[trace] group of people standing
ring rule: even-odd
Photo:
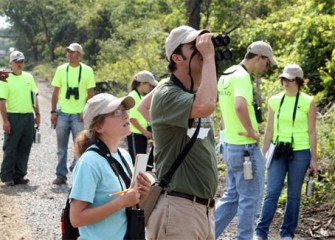
[[[118,98],[106,93],[94,95],[95,82],[92,68],[79,61],[83,51],[81,46],[75,42],[66,48],[69,63],[58,67],[52,83],[54,90],[52,97],[51,120],[56,129],[58,162],[54,184],[65,184],[67,179],[67,148],[70,131],[75,142],[75,158],[73,165],[70,218],[73,225],[79,227],[80,239],[123,239],[128,224],[124,209],[145,201],[153,181],[148,174],[139,174],[136,183],[130,184],[136,154],[146,152],[148,139],[154,139],[154,155],[157,179],[161,180],[188,143],[195,132],[199,135],[159,198],[146,227],[147,239],[217,239],[237,214],[237,240],[268,239],[269,228],[287,175],[287,199],[284,217],[280,232],[281,239],[293,239],[298,220],[300,204],[300,194],[305,174],[308,168],[313,172],[317,171],[316,152],[316,107],[312,97],[302,92],[304,82],[302,69],[296,64],[288,64],[279,78],[284,91],[268,99],[267,125],[262,150],[260,146],[260,135],[255,111],[253,79],[259,77],[272,65],[277,65],[271,46],[264,41],[256,41],[249,46],[241,63],[228,68],[218,81],[215,60],[215,49],[212,42],[213,34],[206,30],[196,30],[188,26],[180,26],[171,31],[165,42],[165,52],[171,74],[170,79],[158,85],[154,75],[146,70],[138,72],[131,83],[131,93],[127,96]],[[21,151],[21,137],[26,135],[21,132],[19,137],[10,133],[14,126],[20,129],[23,123],[27,124],[33,136],[34,123],[39,124],[38,104],[28,104],[27,109],[16,111],[18,104],[13,99],[10,84],[16,84],[14,79],[22,74],[15,70],[16,65],[20,66],[23,54],[18,52],[17,58],[11,55],[12,73],[0,89],[0,108],[5,130],[4,159],[1,169],[1,180],[10,186],[26,182],[27,164],[31,143],[24,146],[26,151]],[[218,176],[215,146],[213,113],[219,100],[224,129],[223,158],[226,164],[226,193],[214,204],[218,183]],[[259,212],[263,195],[265,166],[264,155],[268,150],[271,142],[277,145],[276,152],[268,169],[267,189],[262,210]],[[28,91],[39,93],[30,75],[25,81],[30,83]],[[128,141],[128,152],[118,146],[125,136]],[[248,178],[245,172],[245,161],[250,161]],[[125,190],[123,194],[109,197],[109,193]],[[290,154],[278,146],[288,146]],[[25,154],[25,158],[16,156],[17,152]],[[260,212],[260,216],[255,229],[255,220]],[[115,171],[113,164],[122,166]],[[26,116],[24,121],[16,121]]]

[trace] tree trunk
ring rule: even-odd
[[[200,27],[200,19],[201,21],[200,12],[200,6],[202,2],[202,0],[186,0],[187,8],[188,25],[196,29],[199,29]]]

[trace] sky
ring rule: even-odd
[[[6,22],[6,18],[2,16],[0,16],[0,28],[6,28],[10,25]]]

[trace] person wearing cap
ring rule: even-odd
[[[317,172],[317,164],[316,147],[317,143],[316,132],[316,107],[312,97],[306,94],[301,91],[304,85],[304,76],[303,71],[299,65],[295,64],[288,64],[284,69],[280,77],[280,82],[285,91],[271,97],[268,101],[268,120],[264,138],[263,153],[265,155],[269,148],[271,142],[277,146],[268,170],[267,181],[267,192],[263,204],[261,214],[256,227],[254,239],[268,239],[269,228],[277,208],[277,204],[287,175],[287,190],[286,205],[283,220],[279,232],[281,239],[290,240],[294,238],[294,233],[298,224],[301,192],[306,172],[309,166],[311,174]],[[288,143],[292,148],[293,152],[285,151],[280,150],[281,143]]]
[[[40,115],[37,94],[38,96],[38,90],[32,75],[24,71],[23,71],[25,59],[24,54],[18,51],[13,51],[10,55],[10,64],[12,72],[8,74],[6,81],[0,81],[0,110],[3,122],[4,139],[3,148],[4,154],[0,172],[1,180],[7,186],[13,186],[17,184],[27,184],[30,179],[24,178],[27,174],[28,162],[35,132],[35,125],[38,129],[40,122]]]
[[[101,93],[88,100],[83,112],[85,128],[78,136],[75,142],[75,154],[79,160],[74,169],[72,175],[72,188],[69,197],[71,199],[70,208],[70,221],[74,227],[79,227],[80,239],[124,239],[127,227],[127,220],[125,208],[134,206],[143,198],[147,195],[151,184],[150,180],[145,173],[139,173],[136,179],[137,184],[127,186],[122,177],[119,177],[119,170],[114,172],[107,159],[91,149],[96,149],[106,155],[110,155],[114,162],[113,166],[120,165],[124,170],[129,182],[133,173],[133,166],[131,158],[128,152],[124,149],[119,147],[122,139],[131,133],[129,123],[128,109],[131,109],[135,103],[134,99],[130,96],[118,98],[106,93]],[[113,196],[108,195],[125,190],[126,190],[123,194],[117,194]]]
[[[167,173],[173,163],[189,141],[200,122],[200,128],[199,133],[193,145],[181,164],[177,169],[168,185],[161,195],[147,223],[147,239],[214,239],[214,229],[213,212],[215,203],[214,199],[218,183],[217,163],[215,153],[215,144],[212,114],[215,109],[217,96],[216,83],[215,51],[212,41],[213,34],[206,30],[196,30],[188,26],[180,26],[171,31],[165,42],[165,49],[166,57],[169,62],[169,68],[171,75],[169,80],[157,86],[154,91],[151,103],[150,115],[153,133],[154,145],[154,157],[156,164],[158,180]]]
[[[150,130],[150,124],[142,115],[137,109],[138,105],[142,98],[152,90],[158,84],[154,76],[151,72],[145,70],[137,73],[134,77],[130,84],[130,91],[129,96],[132,96],[135,100],[135,107],[130,110],[129,113],[130,121],[131,125],[130,126],[132,134],[127,137],[128,146],[128,150],[131,156],[134,164],[137,154],[146,153],[147,149],[148,140],[152,139],[152,134]]]
[[[94,94],[95,83],[93,69],[80,61],[83,54],[83,50],[80,44],[76,43],[71,43],[66,49],[68,62],[58,67],[52,81],[52,85],[54,89],[51,102],[51,124],[56,128],[57,142],[57,151],[58,163],[56,169],[56,178],[53,182],[53,184],[60,185],[66,183],[68,170],[67,165],[68,144],[70,133],[71,132],[73,140],[74,141],[77,135],[83,128],[83,118],[82,114],[86,101],[91,98]],[[74,158],[70,167],[70,171],[72,169],[76,161]]]
[[[217,202],[214,215],[215,219],[215,234],[217,239],[237,214],[238,223],[237,228],[237,240],[248,239],[252,239],[254,222],[259,209],[262,197],[264,185],[264,158],[259,147],[259,133],[254,104],[252,76],[259,77],[267,70],[270,64],[277,65],[277,61],[274,58],[272,49],[270,45],[263,41],[255,41],[248,48],[244,58],[240,64],[232,66],[226,70],[224,74],[219,78],[218,85],[219,104],[221,110],[224,127],[223,152],[222,156],[227,166],[226,185],[226,191],[223,195]],[[252,177],[244,176],[244,159],[250,159],[251,165]]]

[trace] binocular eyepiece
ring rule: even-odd
[[[215,50],[215,58],[217,61],[228,60],[232,59],[232,53],[230,49],[229,48],[230,38],[228,35],[224,35],[220,34],[216,36],[214,36],[213,35],[212,40]],[[221,48],[226,48],[223,50],[219,48]]]
[[[70,99],[71,95],[75,96],[74,97],[74,99],[78,100],[79,98],[79,91],[78,87],[73,87],[75,88],[68,87],[66,94],[66,99]]]

